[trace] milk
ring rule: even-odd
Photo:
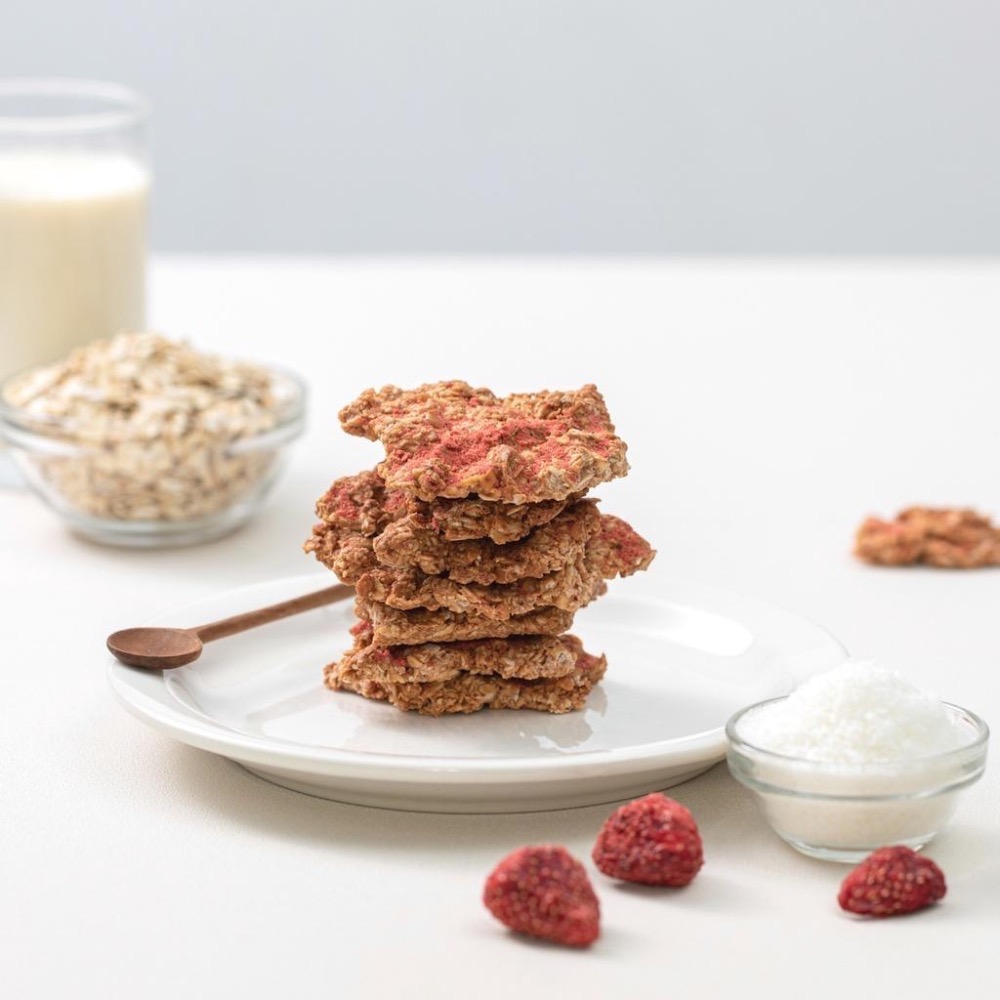
[[[149,175],[136,161],[116,152],[30,150],[0,151],[0,379],[32,365],[54,361],[79,344],[126,329],[141,329],[145,319],[145,282]]]

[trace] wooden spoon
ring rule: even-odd
[[[211,623],[191,628],[139,627],[116,631],[107,638],[107,648],[120,661],[131,666],[152,669],[167,669],[182,666],[192,662],[200,656],[204,643],[231,635],[293,615],[345,599],[354,593],[353,588],[343,585],[336,585],[309,594]]]

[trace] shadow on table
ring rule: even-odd
[[[467,853],[471,865],[497,860],[506,852],[527,843],[562,843],[583,860],[603,822],[619,803],[536,813],[482,814],[434,814],[383,809],[339,803],[302,794],[266,782],[227,759],[176,744],[170,746],[168,762],[160,759],[158,766],[171,769],[175,790],[207,813],[241,831],[252,830],[263,837],[323,847],[343,848],[372,857],[405,853]],[[715,870],[711,859],[739,859],[738,871],[785,878],[821,876],[835,886],[850,868],[804,857],[779,841],[759,814],[750,794],[732,779],[724,762],[697,777],[666,792],[688,807],[697,818],[705,846],[706,867],[689,894],[685,889],[686,906],[708,911],[760,908],[759,891]],[[956,886],[971,880],[1000,886],[1000,868],[994,860],[1000,853],[1000,838],[991,830],[958,823],[930,846],[926,852],[944,866]],[[614,885],[611,892],[656,896],[658,891],[622,883]]]
[[[175,768],[178,782],[200,807],[230,818],[234,826],[256,828],[263,835],[318,844],[338,845],[370,853],[395,852],[408,848],[446,853],[476,846],[496,849],[511,848],[527,841],[566,841],[593,836],[614,805],[539,813],[513,814],[441,814],[384,809],[340,803],[303,794],[269,783],[228,760],[179,746],[172,748],[170,767]]]
[[[159,763],[172,769],[178,787],[200,807],[241,828],[253,827],[266,836],[320,844],[341,845],[374,853],[410,848],[445,852],[477,847],[501,850],[532,842],[592,843],[602,823],[618,803],[545,812],[493,814],[442,814],[383,809],[339,803],[298,793],[265,781],[224,758],[175,744],[169,750],[169,762]],[[754,821],[751,803],[743,801],[742,791],[722,765],[668,792],[695,812],[704,830],[712,830],[705,849],[722,849],[726,841],[738,842],[745,834],[744,823]]]
[[[590,867],[589,851],[603,822],[619,803],[545,812],[508,814],[435,814],[382,809],[338,803],[298,793],[266,782],[226,759],[178,745],[171,747],[169,763],[177,792],[187,795],[194,805],[244,833],[248,829],[265,838],[351,852],[355,856],[384,860],[409,853],[426,858],[436,852],[463,857],[470,868],[485,871],[511,849],[529,843],[561,843]],[[711,863],[713,858],[738,857],[747,871],[780,869],[787,873],[822,867],[824,863],[805,858],[777,842],[763,824],[748,793],[731,778],[724,763],[667,792],[689,807],[698,819],[705,847],[706,867],[692,887],[682,890],[686,908],[711,913],[760,910],[759,891],[726,875]],[[680,898],[673,892],[609,882],[609,892],[646,896],[658,905],[669,906]]]

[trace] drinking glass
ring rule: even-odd
[[[60,79],[0,79],[0,380],[30,366],[55,361],[74,347],[100,337],[144,326],[150,175],[146,143],[147,103],[139,94],[116,84]]]

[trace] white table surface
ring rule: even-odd
[[[313,501],[333,478],[374,464],[378,447],[340,433],[335,411],[368,385],[459,377],[506,392],[598,382],[630,451],[631,476],[601,489],[604,507],[627,518],[660,549],[651,573],[722,587],[786,607],[827,627],[854,653],[896,667],[927,689],[1000,721],[1000,571],[877,570],[860,565],[849,554],[854,527],[869,512],[889,514],[910,503],[970,505],[1000,515],[1000,265],[996,262],[703,262],[530,260],[430,261],[167,258],[154,266],[153,324],[204,348],[283,363],[309,375],[311,424],[280,487],[254,524],[226,540],[196,548],[152,552],[118,551],[77,541],[31,495],[0,492],[5,657],[0,676],[0,995],[7,997],[542,997],[694,997],[995,996],[1000,988],[1000,780],[996,766],[966,794],[950,827],[928,850],[948,874],[949,893],[942,905],[914,917],[866,923],[840,913],[834,898],[846,868],[803,858],[775,838],[723,764],[670,792],[693,810],[703,833],[707,864],[684,892],[630,892],[594,874],[603,909],[603,936],[586,954],[515,939],[491,919],[479,902],[484,876],[502,855],[525,842],[560,842],[584,859],[610,806],[524,815],[456,816],[394,812],[332,803],[271,786],[225,759],[172,742],[124,712],[109,692],[102,638],[112,630],[226,589],[311,569],[299,546],[311,526]]]

